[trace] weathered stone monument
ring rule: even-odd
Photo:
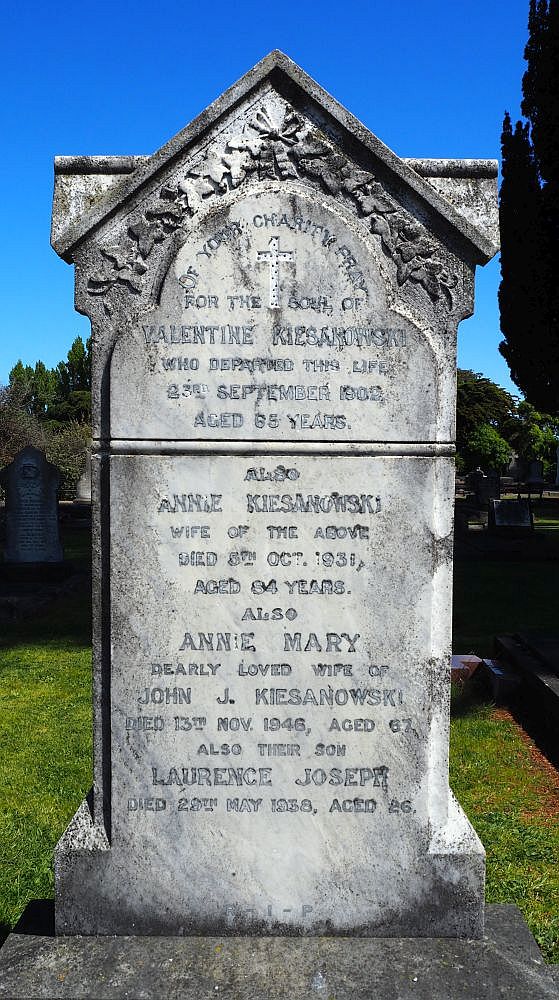
[[[60,563],[64,557],[59,535],[57,491],[60,479],[58,469],[48,462],[43,451],[28,445],[18,453],[10,464],[0,471],[0,484],[5,492],[5,506],[6,530],[4,560],[7,564],[47,564]]]
[[[484,849],[448,787],[449,674],[456,334],[459,321],[473,311],[473,272],[497,251],[495,162],[401,160],[285,58],[270,56],[151,158],[57,159],[52,245],[76,270],[76,302],[91,319],[94,350],[93,494],[97,581],[95,647],[96,749],[93,806],[85,801],[56,849],[57,930],[67,934],[243,934],[480,935],[483,927]]]
[[[57,930],[67,934],[242,934],[481,935],[485,852],[449,789],[447,773],[456,329],[473,308],[473,274],[497,249],[494,162],[402,161],[282,56],[271,56],[152,157],[141,159],[58,159],[52,245],[76,270],[77,307],[91,318],[94,349],[93,488],[97,578],[95,649],[96,749],[93,807],[84,802],[56,849]]]

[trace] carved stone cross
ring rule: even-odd
[[[257,256],[257,262],[267,262],[269,266],[269,304],[270,308],[279,308],[279,262],[294,263],[294,251],[280,251],[279,246],[279,237],[272,237],[269,242],[269,251],[258,251]]]

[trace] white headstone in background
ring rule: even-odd
[[[95,605],[96,759],[93,811],[85,801],[56,849],[57,928],[65,933],[481,935],[485,852],[448,786],[448,760],[456,341],[457,323],[472,312],[474,268],[496,252],[496,163],[399,159],[282,54],[273,53],[152,158],[58,160],[52,243],[76,268],[78,308],[91,317],[93,333]]]
[[[0,472],[0,482],[5,492],[5,506],[6,528],[4,559],[6,563],[54,563],[63,561],[63,552],[59,536],[57,491],[60,478],[58,469],[46,460],[45,453],[29,445],[18,452],[13,461]]]
[[[84,470],[77,483],[75,501],[79,503],[91,503],[91,451],[88,446],[86,453]]]

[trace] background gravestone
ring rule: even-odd
[[[488,529],[494,533],[513,537],[532,533],[534,529],[533,516],[529,499],[520,499],[494,500],[490,501],[489,508]]]
[[[448,746],[457,325],[472,312],[474,268],[497,251],[495,162],[400,160],[283,55],[274,52],[152,158],[58,159],[52,245],[75,266],[77,307],[91,317],[93,338],[93,502],[95,561],[95,784],[56,849],[57,929],[63,934],[236,934],[481,935],[483,924],[484,851],[448,786]]]
[[[493,500],[500,499],[500,494],[501,486],[499,474],[493,470],[489,470],[486,475],[481,469],[477,469],[468,476],[468,485],[473,491],[475,498],[476,504],[481,507],[487,507]]]
[[[57,491],[60,479],[58,469],[46,460],[44,453],[30,445],[21,450],[10,464],[0,472],[0,482],[5,492],[5,503],[6,533],[4,559],[6,563],[58,563],[64,559],[59,536]]]
[[[544,483],[543,462],[540,460],[536,460],[529,463],[525,481],[527,487],[531,487],[535,492],[543,490]]]
[[[77,483],[75,501],[77,503],[91,503],[91,452],[89,446],[86,451],[84,470]]]

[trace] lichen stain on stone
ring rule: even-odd
[[[443,537],[436,537],[432,532],[430,541],[432,570],[433,576],[436,570],[442,566],[447,566],[452,565],[453,555],[453,532]]]

